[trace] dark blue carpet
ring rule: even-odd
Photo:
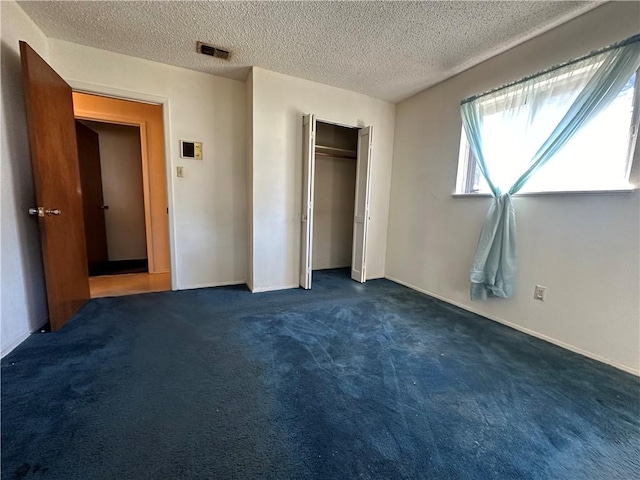
[[[640,474],[640,380],[388,281],[378,280],[361,285],[349,280],[347,271],[314,272],[314,288],[252,295],[242,286],[93,300],[58,334],[34,334],[2,361],[2,479],[480,479],[503,478],[540,479],[632,479]]]

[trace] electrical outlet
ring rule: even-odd
[[[177,173],[176,171],[177,177],[182,178],[184,177],[184,167],[180,166],[177,166]]]
[[[535,288],[534,293],[534,297],[532,297],[536,300],[544,301],[546,296],[546,289],[547,287],[539,285],[536,285]]]

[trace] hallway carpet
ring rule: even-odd
[[[313,291],[291,290],[251,295],[243,286],[93,299],[59,334],[34,334],[2,361],[2,479],[449,479],[632,479],[640,473],[639,379],[385,280],[374,280],[361,285],[351,281],[344,270],[315,272]]]

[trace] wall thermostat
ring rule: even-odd
[[[194,159],[198,160],[202,160],[202,142],[184,141],[180,140],[180,154],[181,158]]]

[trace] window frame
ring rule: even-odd
[[[639,166],[640,160],[640,68],[635,73],[635,80],[633,89],[632,107],[627,158],[627,165],[625,175],[628,186],[621,186],[621,188],[584,189],[540,190],[528,191],[515,193],[519,196],[565,194],[627,193],[640,189],[640,170]],[[461,129],[456,181],[453,196],[492,196],[492,192],[474,188],[476,175],[480,174],[475,156],[468,141],[463,124]]]

